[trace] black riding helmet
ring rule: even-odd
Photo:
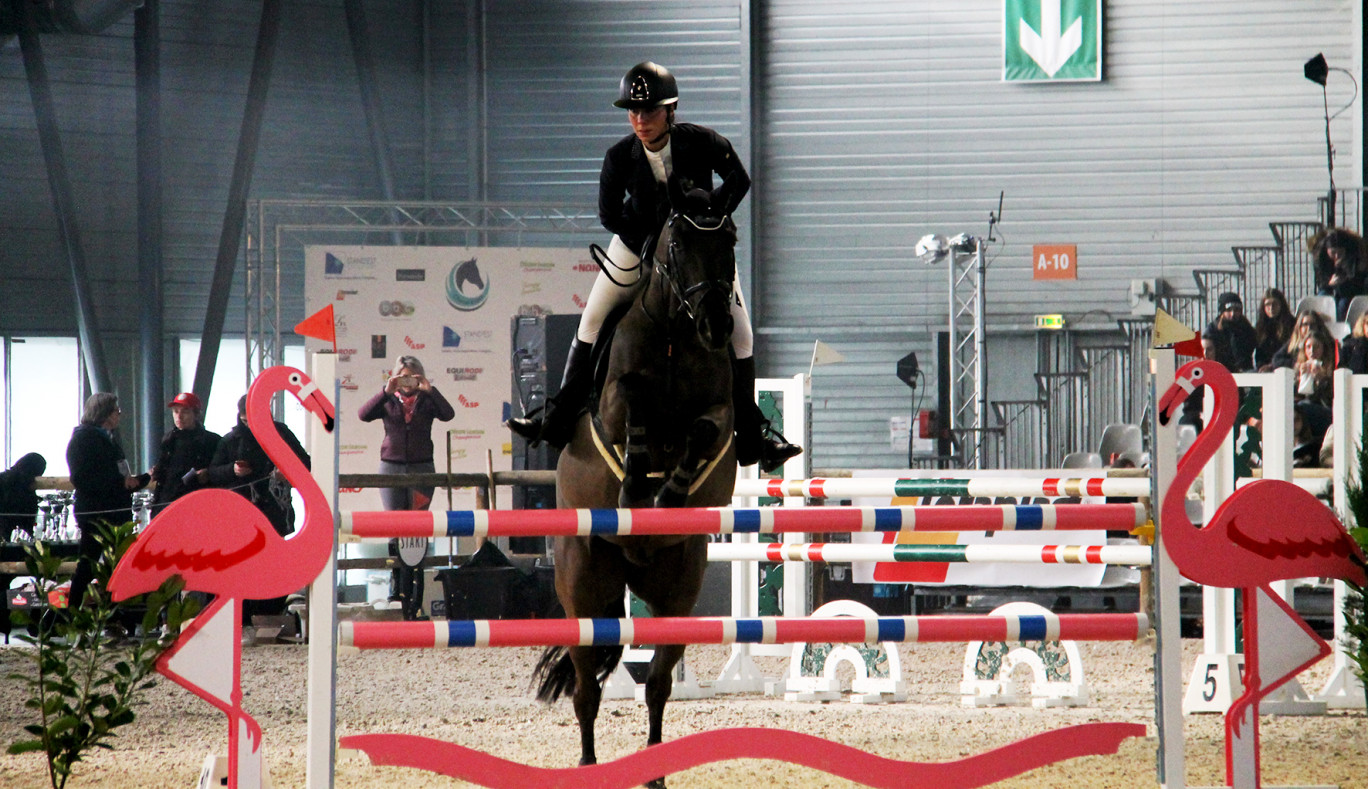
[[[678,100],[678,91],[676,79],[667,68],[648,61],[632,67],[621,80],[618,99],[614,102],[614,106],[624,109],[651,109],[675,104]]]

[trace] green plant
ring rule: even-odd
[[[15,621],[33,634],[19,637],[33,646],[34,672],[9,675],[27,685],[31,694],[24,704],[37,713],[38,722],[23,727],[34,738],[17,740],[7,748],[10,754],[45,751],[52,789],[63,789],[77,762],[92,748],[111,749],[116,729],[134,721],[133,706],[142,692],[156,683],[148,681],[158,657],[177,637],[181,624],[199,608],[196,602],[179,598],[183,583],[178,576],[168,580],[155,592],[119,603],[113,602],[106,589],[117,561],[135,538],[134,523],[98,526],[101,552],[93,567],[95,583],[90,584],[81,607],[16,611]],[[45,542],[37,541],[26,547],[26,570],[35,577],[41,599],[56,585],[61,560]],[[145,606],[141,618],[142,638],[132,639],[120,626]]]
[[[1344,638],[1341,645],[1365,689],[1365,705],[1368,706],[1368,591],[1353,583],[1346,583],[1348,591],[1343,604],[1345,623]],[[1368,450],[1365,446],[1366,442],[1361,438],[1355,452],[1356,474],[1352,475],[1346,487],[1345,508],[1349,521],[1346,525],[1351,536],[1364,551],[1368,553],[1368,491],[1363,480],[1368,479]]]

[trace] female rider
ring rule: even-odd
[[[608,149],[600,173],[599,216],[604,227],[614,234],[606,254],[616,271],[612,280],[601,271],[593,286],[570,349],[559,394],[549,401],[542,415],[510,419],[509,428],[529,441],[545,441],[559,448],[569,441],[592,384],[589,356],[606,316],[631,298],[640,275],[639,261],[650,261],[656,235],[670,213],[664,185],[673,174],[684,193],[700,187],[712,193],[712,205],[730,215],[747,193],[751,180],[728,139],[709,128],[674,120],[678,97],[677,81],[667,69],[649,61],[633,66],[622,79],[615,106],[627,110],[632,132]],[[739,289],[734,289],[732,350],[733,398],[737,462],[744,466],[759,462],[763,470],[772,471],[803,451],[773,430],[754,401],[755,368],[751,322]],[[720,176],[721,184],[713,189],[713,174]]]

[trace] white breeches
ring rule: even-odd
[[[628,285],[624,287],[615,284],[601,270],[595,279],[577,330],[577,340],[591,345],[596,339],[605,319],[616,307],[629,301],[635,293],[635,286],[640,280],[639,258],[615,234],[606,253],[613,267],[613,279]],[[744,359],[753,356],[753,334],[748,312],[741,291],[734,286],[731,311],[734,323],[731,346],[737,359]]]

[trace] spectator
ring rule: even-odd
[[[425,376],[423,365],[416,357],[405,355],[397,359],[384,387],[360,407],[358,416],[363,422],[381,420],[385,434],[381,445],[379,474],[406,474],[431,473],[435,471],[432,429],[434,421],[450,421],[455,415],[453,407]],[[400,554],[398,541],[390,540],[390,554],[399,558],[392,575],[392,597],[400,601],[404,619],[409,621],[426,618],[422,613],[424,582],[421,560],[414,567]],[[387,510],[423,510],[428,508],[435,488],[429,485],[418,487],[394,487],[380,489],[383,508]]]
[[[1319,294],[1331,296],[1336,300],[1336,321],[1345,321],[1348,303],[1356,296],[1368,293],[1368,269],[1365,265],[1363,238],[1354,232],[1343,228],[1333,228],[1313,237],[1314,246],[1316,282]]]
[[[1256,347],[1254,353],[1254,366],[1258,372],[1267,372],[1274,369],[1273,357],[1281,347],[1285,347],[1290,340],[1296,320],[1292,314],[1284,295],[1279,289],[1269,288],[1264,293],[1260,310],[1255,326]]]
[[[169,503],[202,485],[197,473],[210,465],[221,437],[216,433],[204,429],[201,423],[202,403],[194,393],[186,392],[177,395],[168,405],[172,412],[173,428],[162,437],[158,459],[151,472],[155,487],[153,501],[153,516],[157,514]]]
[[[238,402],[238,424],[220,440],[209,465],[197,474],[201,483],[214,487],[231,489],[249,500],[263,513],[277,533],[283,537],[293,531],[294,516],[288,483],[277,473],[274,464],[260,446],[248,425],[246,407],[247,396],[243,395]],[[284,611],[286,597],[270,600],[243,600],[242,617],[244,624],[250,624],[253,614],[278,614]],[[286,425],[276,420],[273,427],[307,468],[311,463],[310,456]]]
[[[1355,320],[1350,337],[1346,338],[1342,344],[1340,354],[1338,367],[1345,367],[1355,374],[1368,374],[1368,311],[1366,311]]]
[[[1178,424],[1192,425],[1199,434],[1204,429],[1203,408],[1205,387],[1197,387],[1184,399]],[[1222,355],[1228,354],[1228,350],[1224,345],[1223,335],[1204,335],[1201,338],[1204,359],[1218,362]]]
[[[1333,399],[1333,386],[1332,373],[1334,366],[1326,340],[1316,333],[1310,333],[1305,339],[1295,367],[1296,375],[1295,398],[1314,401],[1329,410]]]
[[[1303,350],[1306,336],[1310,333],[1315,333],[1323,339],[1327,348],[1336,348],[1333,337],[1330,333],[1323,316],[1313,310],[1306,310],[1298,314],[1292,334],[1287,343],[1272,358],[1272,368],[1282,367],[1295,368],[1298,354]]]
[[[150,482],[150,474],[133,475],[116,435],[122,414],[117,396],[111,393],[95,393],[86,400],[80,424],[74,430],[67,448],[67,458],[71,481],[75,492],[73,507],[80,536],[78,560],[69,595],[69,607],[78,607],[93,576],[93,564],[101,552],[96,523],[120,524],[132,521],[132,493],[145,487]]]
[[[1330,409],[1306,398],[1296,403],[1294,407],[1294,438],[1293,467],[1319,467],[1321,450],[1332,421],[1332,414]]]
[[[35,491],[38,477],[46,471],[46,460],[40,453],[28,453],[22,457],[9,469],[0,473],[0,540],[13,541],[12,532],[23,531],[28,538],[32,538],[39,506],[39,498]]]
[[[1244,315],[1242,300],[1235,292],[1224,292],[1218,298],[1219,313],[1216,319],[1210,322],[1203,333],[1204,336],[1220,337],[1221,355],[1215,359],[1234,373],[1250,371],[1253,365],[1253,356],[1258,343],[1255,329]]]

